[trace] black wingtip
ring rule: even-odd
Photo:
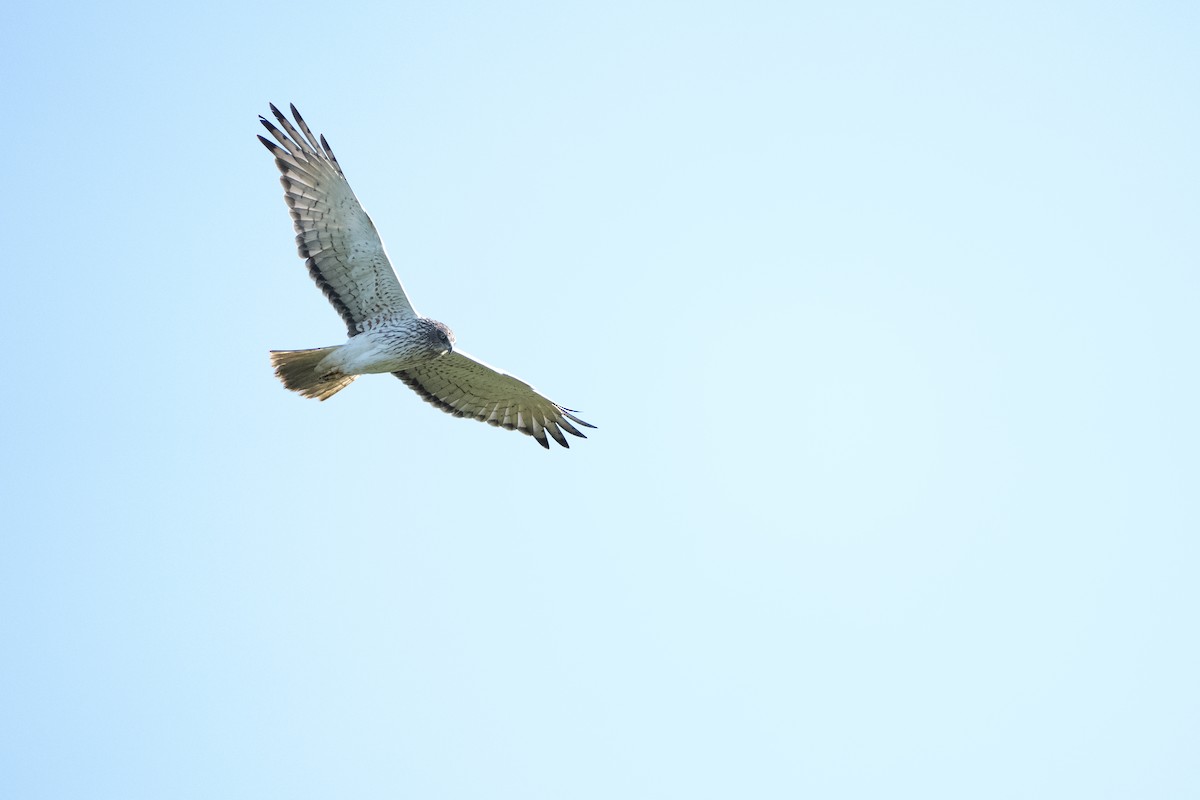
[[[570,448],[567,440],[558,424],[554,422],[550,422],[545,428],[545,432],[550,434],[551,437],[561,446],[565,448]]]
[[[564,416],[573,421],[588,428],[595,429],[598,427],[583,420],[571,413],[569,413],[575,410],[561,407],[559,409],[563,412]]]

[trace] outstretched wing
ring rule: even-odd
[[[520,380],[458,351],[454,351],[418,367],[393,373],[428,402],[453,415],[477,420],[532,436],[544,447],[549,449],[547,434],[564,447],[569,446],[562,431],[586,438],[571,422],[590,428],[596,427],[573,415],[570,410],[557,405]]]
[[[324,136],[316,139],[293,104],[290,108],[295,121],[295,127],[272,103],[270,108],[283,131],[262,116],[260,121],[276,141],[258,137],[274,156],[297,235],[296,240],[300,257],[305,258],[311,276],[346,323],[350,337],[362,331],[362,323],[378,316],[403,317],[417,316],[388,258],[375,226],[356,198]]]

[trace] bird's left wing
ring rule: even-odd
[[[556,404],[522,381],[458,351],[454,351],[418,367],[393,373],[428,402],[454,416],[474,419],[511,430],[516,430],[533,437],[545,448],[549,448],[547,434],[564,447],[569,446],[563,432],[586,438],[571,422],[590,428],[596,427],[573,415],[570,410]]]
[[[362,331],[361,323],[380,316],[409,318],[417,316],[391,264],[375,226],[353,193],[325,137],[316,138],[294,106],[290,106],[295,126],[272,104],[270,108],[282,129],[261,116],[259,120],[276,141],[258,137],[274,156],[294,224],[299,255],[305,259],[311,276],[346,323],[350,337]]]

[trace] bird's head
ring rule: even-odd
[[[443,323],[432,320],[425,320],[428,324],[426,330],[427,344],[437,356],[442,356],[452,351],[455,340],[454,334],[450,328]]]

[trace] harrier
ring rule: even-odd
[[[275,158],[295,229],[298,249],[312,277],[347,325],[349,338],[345,344],[306,350],[272,351],[271,358],[276,374],[286,387],[306,397],[327,400],[362,374],[392,373],[426,401],[455,416],[477,420],[535,437],[548,450],[548,436],[564,447],[569,447],[563,432],[586,438],[573,424],[594,428],[522,381],[456,349],[454,334],[446,325],[416,313],[389,260],[375,226],[355,196],[324,136],[315,137],[293,104],[290,108],[295,125],[272,104],[270,108],[280,127],[263,117],[258,118],[274,140],[258,137]]]

